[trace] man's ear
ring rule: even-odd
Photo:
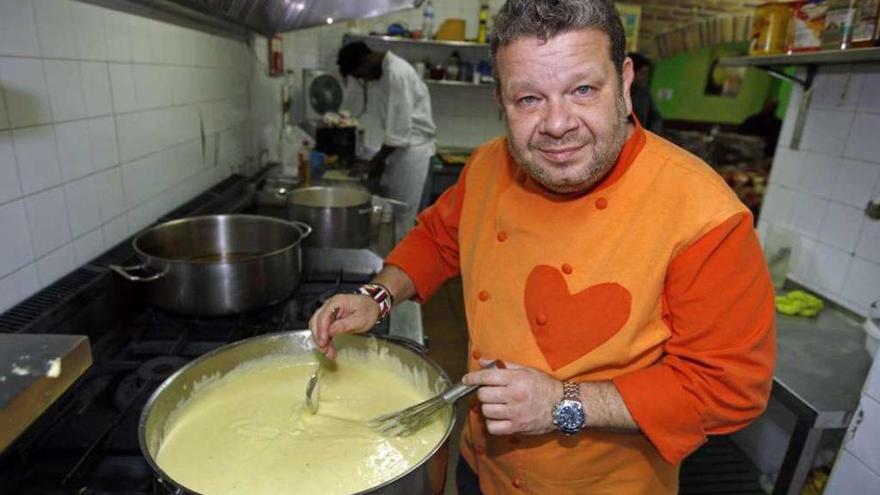
[[[631,115],[633,110],[630,90],[634,79],[634,68],[632,60],[628,57],[626,57],[623,64],[622,73],[622,85],[623,95],[627,112],[627,116]]]

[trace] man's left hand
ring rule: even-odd
[[[466,374],[462,379],[463,383],[471,385],[481,385],[476,394],[482,404],[481,408],[489,433],[496,435],[523,434],[541,434],[556,430],[552,422],[552,407],[562,399],[562,382],[541,371],[505,361],[505,369],[483,369]],[[480,359],[480,366],[486,366],[491,360]]]

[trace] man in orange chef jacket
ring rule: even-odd
[[[749,211],[706,163],[644,129],[633,116],[629,90],[633,77],[632,63],[624,54],[624,30],[611,0],[508,0],[497,15],[491,47],[499,100],[506,116],[507,134],[476,149],[455,185],[418,217],[419,225],[389,254],[382,272],[355,295],[334,295],[309,323],[319,348],[333,358],[332,336],[347,332],[364,332],[386,315],[395,300],[426,301],[446,279],[461,274],[470,338],[470,369],[464,383],[481,385],[462,436],[459,482],[462,493],[615,494],[676,494],[679,464],[711,435],[729,433],[742,428],[763,411],[770,391],[775,351],[773,292]],[[507,369],[480,370],[491,358],[504,360]]]

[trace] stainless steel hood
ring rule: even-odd
[[[358,18],[371,17],[420,6],[424,0],[138,0],[138,2],[168,11],[168,4],[186,9],[269,36],[283,32]],[[176,8],[177,13],[183,13],[180,8]]]

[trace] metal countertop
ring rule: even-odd
[[[823,428],[845,428],[859,401],[860,394],[872,361],[864,346],[864,332],[859,322],[833,308],[826,308],[814,320],[777,314],[777,359],[773,394],[800,416],[815,415],[815,426]]]

